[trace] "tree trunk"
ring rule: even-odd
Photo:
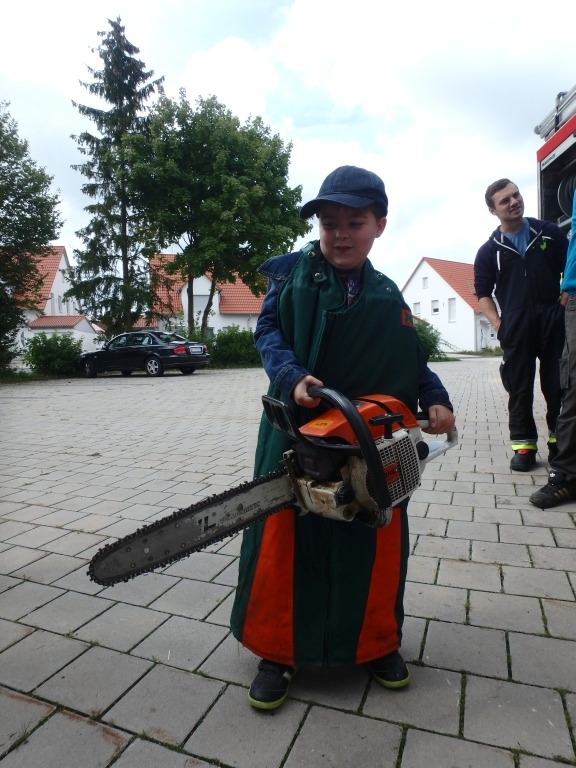
[[[188,337],[192,339],[196,331],[194,317],[194,279],[191,274],[188,277],[187,289],[188,309]]]
[[[216,283],[213,279],[211,282],[210,291],[206,307],[203,313],[202,319],[201,330],[201,336],[204,340],[207,337],[208,321],[211,311],[213,303],[214,296],[216,291]]]

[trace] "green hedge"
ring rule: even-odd
[[[36,373],[46,375],[70,375],[78,373],[76,361],[82,350],[82,341],[74,339],[71,333],[59,334],[55,333],[49,336],[43,332],[34,336],[26,342],[26,347],[22,359]]]
[[[242,330],[237,326],[232,326],[226,329],[218,331],[213,340],[208,343],[211,365],[216,368],[255,367],[262,367],[261,358],[254,344],[253,332],[249,330]]]

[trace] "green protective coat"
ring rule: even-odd
[[[407,503],[394,510],[394,523],[379,531],[357,522],[347,523],[326,519],[312,513],[303,515],[292,508],[278,513],[244,531],[238,583],[231,621],[233,635],[257,655],[282,663],[310,666],[338,666],[364,662],[399,648],[403,615],[403,597],[408,555]],[[411,314],[396,285],[366,261],[363,269],[362,290],[356,303],[347,308],[345,291],[339,275],[317,250],[302,255],[279,293],[277,324],[301,363],[326,386],[338,390],[349,398],[377,392],[395,396],[416,412],[420,374],[426,364],[426,354],[413,327]],[[255,463],[255,477],[279,468],[283,452],[291,446],[287,437],[270,426],[264,415],[261,421]],[[378,593],[387,593],[387,608],[367,611]],[[301,408],[296,415],[300,425],[310,420],[316,412]],[[268,394],[281,398],[280,392],[271,384]],[[375,575],[384,576],[386,583],[374,583]]]

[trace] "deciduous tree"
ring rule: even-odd
[[[182,89],[178,102],[162,95],[152,112],[149,132],[132,138],[134,188],[138,195],[138,204],[149,227],[150,250],[178,245],[180,251],[167,269],[188,282],[188,320],[190,332],[194,331],[193,280],[208,272],[212,280],[212,291],[202,316],[202,332],[204,336],[217,282],[235,282],[237,275],[258,295],[267,287],[256,272],[257,266],[270,256],[290,249],[298,237],[307,232],[310,226],[299,218],[300,187],[289,187],[288,177],[291,149],[258,118],[248,120],[243,124],[214,97],[197,100],[196,108],[191,107]]]
[[[19,137],[17,122],[9,115],[7,102],[0,102],[0,369],[6,369],[15,355],[14,342],[18,328],[25,322],[24,311],[28,306],[34,306],[40,284],[38,265],[51,241],[58,236],[62,222],[57,208],[60,202],[58,194],[51,191],[52,177],[31,159],[28,142]]]

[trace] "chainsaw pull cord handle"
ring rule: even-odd
[[[371,481],[375,499],[380,510],[390,510],[392,502],[388,486],[382,465],[382,461],[374,440],[368,427],[351,401],[339,392],[330,388],[312,385],[306,389],[309,396],[315,398],[319,398],[326,401],[331,405],[341,411],[352,429],[360,447],[362,456],[366,462],[368,476]]]

